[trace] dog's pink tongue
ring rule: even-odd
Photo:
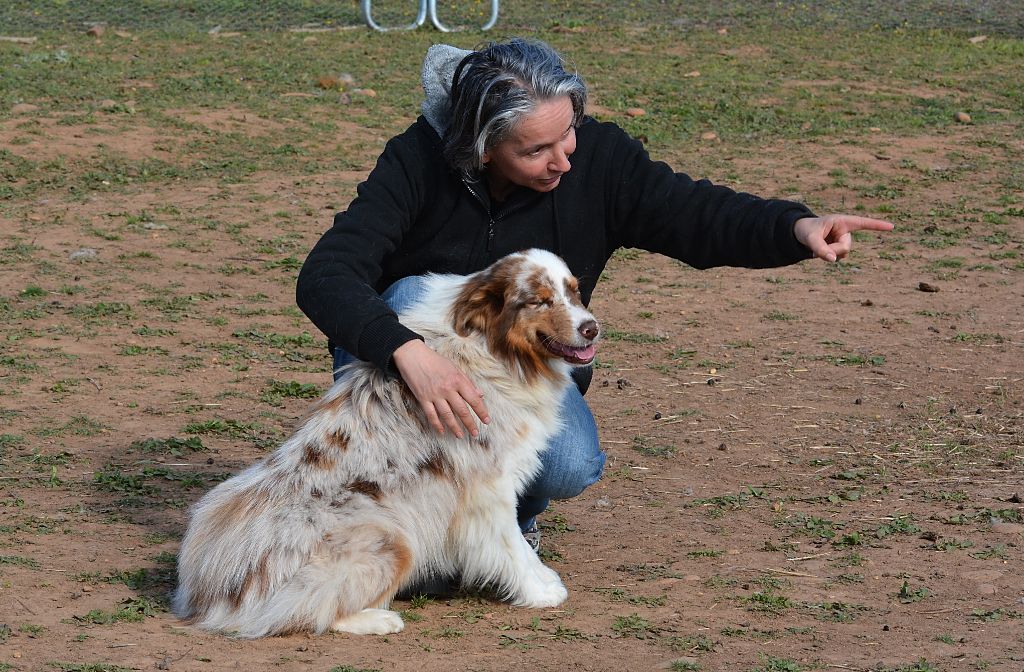
[[[596,353],[596,345],[590,345],[586,347],[578,349],[574,349],[573,356],[582,361],[589,361],[593,359]]]

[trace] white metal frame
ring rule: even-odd
[[[417,17],[413,23],[402,26],[382,26],[375,21],[372,15],[372,0],[361,0],[360,4],[364,20],[370,28],[382,32],[394,30],[408,30],[415,29],[424,24],[428,15],[435,29],[444,32],[451,32],[458,29],[446,26],[439,18],[437,11],[437,0],[420,0]],[[491,14],[488,21],[479,28],[483,31],[489,30],[496,24],[499,10],[499,0],[491,0]]]

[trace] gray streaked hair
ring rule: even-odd
[[[476,179],[483,167],[483,155],[511,134],[526,115],[533,111],[538,103],[568,96],[573,108],[573,125],[578,126],[584,115],[587,93],[586,85],[579,74],[566,72],[562,57],[552,48],[542,41],[515,38],[502,42],[491,42],[472,52],[461,61],[455,70],[451,88],[451,122],[444,136],[444,157],[468,179]]]

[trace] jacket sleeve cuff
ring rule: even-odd
[[[779,230],[778,237],[781,252],[792,263],[812,258],[814,254],[795,237],[795,224],[800,219],[818,216],[802,204],[792,202],[792,207],[781,214],[780,219],[782,225]]]
[[[381,318],[367,325],[362,334],[359,341],[359,349],[361,358],[372,363],[392,377],[399,377],[398,372],[394,365],[392,358],[394,351],[404,344],[414,339],[423,340],[423,337],[404,326],[394,319]]]

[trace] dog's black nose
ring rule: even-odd
[[[600,332],[599,324],[594,320],[589,320],[582,323],[578,328],[578,333],[590,342],[596,339]]]

